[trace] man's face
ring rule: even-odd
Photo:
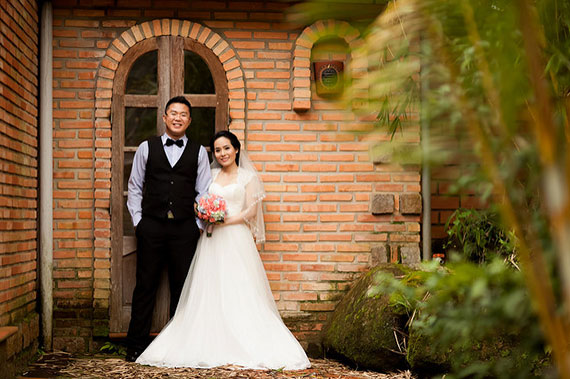
[[[178,139],[184,135],[186,130],[189,126],[191,122],[190,110],[187,105],[180,103],[172,103],[168,108],[165,115],[163,115],[163,120],[165,124],[167,133],[171,138]]]

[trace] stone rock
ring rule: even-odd
[[[375,215],[385,214],[389,214],[394,213],[395,206],[394,195],[392,194],[375,194],[371,202],[371,213]]]
[[[420,193],[406,193],[400,195],[400,212],[405,215],[412,214],[421,214],[422,208],[422,199]]]
[[[421,256],[419,246],[400,246],[399,251],[401,263],[407,265],[418,265],[421,261]]]
[[[390,252],[389,247],[385,244],[381,244],[383,245],[377,245],[372,247],[371,252],[371,266],[376,266],[381,263],[387,263],[389,262]]]
[[[396,275],[403,275],[405,268],[396,264],[382,264],[372,269],[355,282],[351,290],[345,295],[336,308],[323,330],[323,347],[326,354],[348,362],[361,368],[371,369],[384,372],[406,367],[406,363],[404,354],[396,353],[399,349],[394,336],[394,330],[404,330],[406,317],[389,306],[389,295],[368,296],[368,292],[374,285],[375,274],[379,272],[386,272]]]
[[[442,374],[450,373],[451,368],[463,365],[457,360],[460,355],[465,362],[480,362],[494,363],[510,355],[514,367],[503,366],[501,369],[506,376],[515,367],[528,367],[533,364],[537,370],[537,374],[547,367],[547,356],[542,357],[543,363],[538,365],[523,354],[517,347],[521,342],[521,336],[507,334],[499,330],[491,341],[474,341],[470,349],[463,351],[461,355],[451,347],[445,349],[436,345],[433,337],[426,336],[416,331],[413,324],[409,331],[407,360],[413,371],[421,377],[438,377]],[[536,377],[543,377],[542,374]]]
[[[451,364],[449,360],[452,354],[446,354],[434,348],[433,341],[419,333],[415,332],[412,327],[409,332],[408,343],[408,348],[406,358],[410,366],[414,372],[426,377],[431,377],[440,374],[448,373],[451,368]]]

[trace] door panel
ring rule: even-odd
[[[193,106],[192,123],[188,131],[189,138],[206,146],[216,130],[227,129],[228,111],[228,93],[227,82],[222,64],[212,51],[193,40],[176,36],[161,36],[139,42],[126,52],[117,69],[113,86],[112,123],[112,200],[111,204],[112,220],[111,275],[111,308],[110,335],[121,336],[127,332],[130,319],[132,295],[136,276],[136,241],[130,215],[126,207],[127,185],[135,152],[139,144],[150,136],[163,134],[165,130],[162,119],[166,102],[173,96],[184,95]],[[169,319],[169,294],[166,267],[158,291],[151,332],[159,332]],[[185,81],[190,78],[193,83],[186,85]],[[202,84],[197,76],[205,79]],[[191,72],[197,67],[198,74]]]

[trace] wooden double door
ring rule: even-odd
[[[192,122],[186,133],[189,138],[205,146],[216,131],[226,129],[228,124],[228,87],[224,69],[216,55],[208,48],[192,39],[175,36],[163,36],[144,40],[135,45],[126,52],[117,69],[113,85],[112,110],[112,177],[111,200],[112,225],[110,330],[111,336],[122,336],[127,332],[130,319],[132,294],[135,286],[136,250],[136,240],[130,215],[126,207],[127,185],[131,170],[133,157],[139,144],[151,136],[164,134],[165,128],[162,119],[165,105],[172,96],[184,95],[192,104]],[[158,293],[151,332],[159,332],[169,319],[169,289],[165,270]]]

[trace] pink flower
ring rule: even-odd
[[[200,199],[196,207],[196,213],[198,217],[204,221],[209,224],[214,224],[223,223],[224,220],[227,213],[225,200],[221,197],[217,195],[213,194],[207,194]],[[207,234],[209,237],[210,233]],[[208,230],[211,228],[207,228]]]

